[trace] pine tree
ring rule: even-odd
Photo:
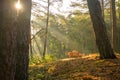
[[[101,3],[97,0],[87,0],[88,4],[88,6],[90,13],[91,18],[93,25],[94,30],[96,38],[96,42],[98,49],[100,53],[100,58],[103,59],[113,59],[117,57],[115,56],[113,50],[111,46],[110,41],[108,38],[107,34],[106,27],[104,20],[102,16],[102,12],[100,4]]]

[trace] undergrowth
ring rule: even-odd
[[[39,55],[37,54],[33,54],[32,57],[31,55],[29,61],[30,59],[29,64],[30,65],[38,65],[44,63],[49,63],[57,60],[57,59],[54,55],[50,54],[47,54],[44,59]]]

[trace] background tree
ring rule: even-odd
[[[88,6],[90,13],[91,19],[93,23],[93,26],[96,38],[96,43],[98,47],[98,49],[100,53],[100,58],[103,59],[113,59],[117,57],[115,56],[109,40],[107,35],[106,26],[102,16],[102,13],[99,1],[98,0],[94,0],[90,1],[92,0],[87,0],[88,4]]]
[[[59,11],[59,13],[52,12],[52,11],[56,11],[56,7],[51,9],[54,5],[52,4],[59,4],[59,2],[57,3],[51,3],[50,10],[50,14],[48,32],[48,36],[47,53],[48,53],[47,55],[51,54],[56,56],[58,58],[64,58],[65,56],[64,52],[71,51],[74,49],[78,50],[79,52],[89,54],[87,53],[97,52],[96,46],[95,43],[93,36],[89,36],[92,35],[93,35],[93,31],[90,19],[88,13],[88,11],[86,11],[87,7],[86,1],[83,1],[83,2],[85,5],[86,6],[82,6],[82,2],[81,4],[80,7],[85,9],[85,13],[83,10],[79,10],[77,7],[79,6],[72,7],[73,11],[71,12],[69,12],[69,10],[65,12],[61,11]],[[36,51],[35,51],[36,53],[41,55],[42,56],[43,49],[44,45],[43,46],[44,41],[45,33],[46,15],[46,11],[44,11],[45,15],[38,14],[40,15],[34,17],[36,18],[33,20],[32,21],[32,26],[35,31],[36,29],[36,33],[40,31],[38,30],[44,29],[43,30],[42,32],[41,30],[39,34],[32,34],[36,36],[36,42],[33,38],[32,41],[33,42],[32,45],[34,42],[34,46],[33,46]],[[37,6],[36,8],[37,9],[42,9]],[[62,6],[58,6],[58,9],[62,8],[60,7]],[[86,22],[87,22],[87,24],[83,24]],[[38,49],[38,45],[39,47],[41,49]],[[32,14],[35,15],[35,12]],[[47,10],[47,8],[44,9]],[[75,35],[78,34],[80,35]],[[36,43],[37,40],[37,45]]]
[[[116,2],[116,8],[117,8],[116,14],[117,13],[117,16],[116,17],[117,17],[117,32],[116,35],[117,35],[117,40],[116,40],[116,43],[117,43],[117,52],[120,53],[120,45],[119,45],[120,44],[120,0],[119,0]],[[118,16],[118,17],[117,17]]]
[[[45,36],[44,47],[43,54],[43,58],[45,58],[46,51],[47,45],[47,41],[48,37],[47,39],[48,35],[48,31],[49,21],[49,9],[50,5],[49,0],[48,1],[47,14],[46,23]]]
[[[101,3],[102,15],[104,19],[104,0],[101,0]]]
[[[116,52],[117,50],[116,46],[117,48],[116,44],[117,46],[116,39],[116,31],[117,33],[116,29],[117,31],[116,20],[116,13],[115,0],[110,0],[110,18],[112,30],[112,42],[113,48]]]
[[[118,15],[119,21],[120,19],[120,0],[118,0],[116,3]]]
[[[79,52],[88,54],[91,53],[97,53],[98,51],[97,46],[96,48],[95,40],[94,36],[90,36],[93,35],[94,35],[94,30],[93,30],[89,14],[88,15],[87,1],[85,0],[75,0],[71,1],[70,6],[67,6],[66,10],[62,10],[61,8],[65,5],[62,4],[65,4],[63,0],[63,3],[62,3],[58,1],[57,2],[54,0],[55,1],[50,0],[50,8],[49,21],[47,46],[46,45],[47,49],[46,55],[53,55],[58,58],[63,58],[65,57],[64,53],[70,51],[71,51],[74,49],[78,50]],[[38,2],[32,1],[36,3],[34,5],[33,3],[32,16],[32,36],[36,36],[32,39],[33,54],[35,53],[36,54],[41,56],[42,58],[43,53],[45,33],[46,18],[47,14],[47,0],[43,0]],[[109,0],[105,0],[104,3],[104,17],[106,28],[108,35],[109,39],[111,40],[111,35],[110,18],[110,4]],[[43,3],[46,4],[46,5],[41,4]],[[102,0],[98,0],[100,1]],[[119,25],[118,23],[117,25]],[[61,6],[58,6],[59,5]],[[79,35],[76,35],[77,34]]]

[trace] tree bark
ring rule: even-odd
[[[100,4],[98,0],[87,0],[88,4],[88,6],[90,13],[91,18],[93,25],[94,30],[96,38],[96,42],[98,49],[100,53],[100,58],[103,59],[113,59],[117,57],[115,56],[109,40],[107,35],[106,26],[104,20],[102,16],[102,13]]]
[[[28,76],[27,74],[28,68],[28,55],[29,49],[30,31],[30,24],[31,0],[21,0],[23,5],[24,9],[18,17],[17,16],[15,6],[13,5],[16,0],[1,0],[0,3],[0,35],[0,80],[27,80]]]
[[[31,8],[31,0],[20,0],[22,5],[23,9],[20,10],[18,15],[17,16],[17,48],[16,63],[16,70],[15,79],[13,80],[28,80],[28,72],[29,56],[29,46],[31,38],[30,37],[30,24]]]
[[[0,0],[0,80],[14,80],[15,70],[15,66],[16,62],[15,57],[17,53],[16,46],[17,46],[16,43],[16,24],[14,15],[16,14],[13,4],[14,0],[10,1],[11,0]]]
[[[101,0],[101,6],[103,19],[104,19],[104,0]]]
[[[117,34],[115,33],[117,33],[116,20],[116,11],[115,4],[115,0],[110,0],[110,18],[112,30],[112,45],[115,52],[118,52],[117,45],[120,45],[118,44],[117,43]]]
[[[104,14],[104,0],[102,0],[102,4],[101,2],[102,6],[101,4],[102,8],[101,6],[102,10],[102,12],[103,20],[105,15]]]

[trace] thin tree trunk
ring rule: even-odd
[[[41,53],[41,51],[37,41],[35,37],[34,40],[38,49],[39,53]]]
[[[113,59],[117,57],[115,56],[109,40],[107,35],[106,26],[104,20],[102,16],[102,13],[100,4],[98,0],[87,0],[88,4],[88,6],[90,13],[91,18],[93,25],[94,30],[96,38],[96,42],[98,49],[100,53],[100,58],[103,59]]]
[[[120,19],[120,12],[119,13],[119,21]],[[120,9],[118,10],[120,11]]]
[[[104,0],[100,0],[102,1],[101,5],[102,4],[101,6],[102,10],[102,15],[104,20]]]
[[[111,13],[110,18],[111,16],[110,20],[111,18],[110,22],[111,20],[112,33],[112,44],[113,48],[117,53],[117,45],[116,41],[117,37],[116,34],[117,30],[116,32],[117,29],[116,24],[116,11],[115,4],[115,0],[110,0],[110,15]]]
[[[49,17],[49,7],[50,5],[49,0],[48,0],[48,4],[47,13],[46,26],[45,39],[44,45],[43,56],[43,60],[45,57],[47,44],[48,33],[48,29]]]

